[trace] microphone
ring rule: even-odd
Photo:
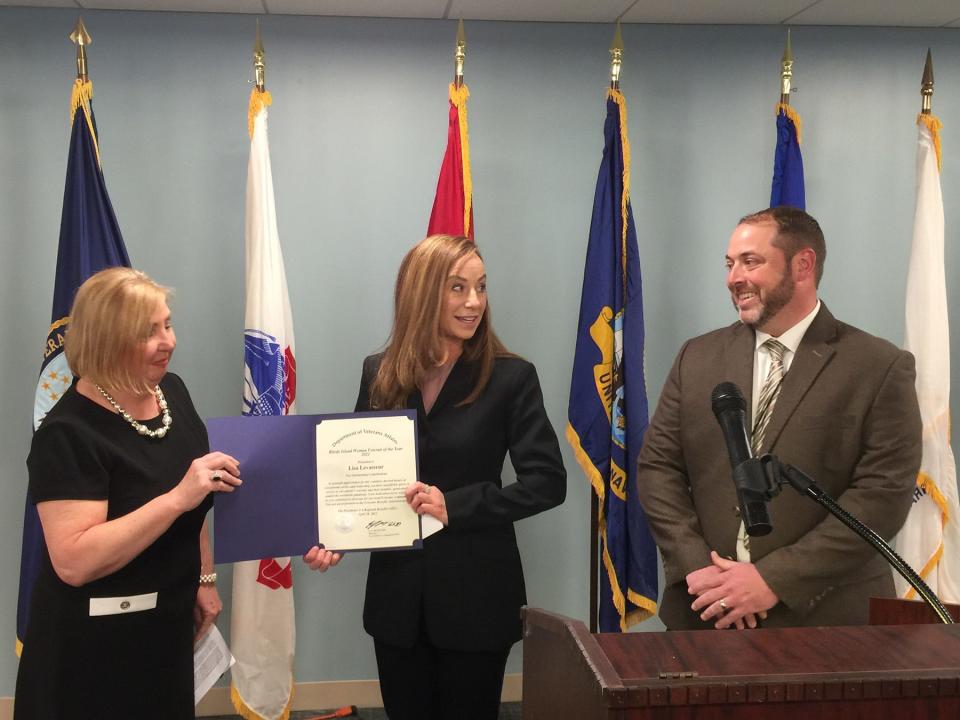
[[[733,471],[733,479],[736,488],[740,513],[748,535],[760,536],[769,534],[772,530],[766,502],[769,498],[766,474],[759,460],[754,458],[745,424],[745,400],[739,388],[732,382],[722,382],[715,387],[711,394],[712,408],[722,431]]]

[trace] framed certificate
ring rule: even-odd
[[[219,563],[298,555],[318,544],[337,551],[406,549],[422,547],[421,519],[405,502],[403,489],[418,479],[416,412],[400,411],[315,415],[231,417],[207,420],[211,449],[227,453],[239,459],[243,484],[231,493],[214,493],[214,560]]]
[[[329,550],[374,550],[389,547],[412,547],[421,540],[419,516],[410,508],[404,497],[404,489],[417,478],[416,428],[413,414],[376,414],[329,416],[316,424],[316,470],[318,537]]]

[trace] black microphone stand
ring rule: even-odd
[[[786,463],[781,463],[774,455],[766,454],[759,458],[767,483],[765,494],[768,500],[776,496],[784,484],[788,483],[799,493],[816,501],[878,551],[899,574],[915,589],[918,594],[934,612],[943,624],[953,624],[954,620],[947,610],[925,582],[890,546],[884,539],[838,505],[836,501],[828,495],[807,475],[798,469]]]

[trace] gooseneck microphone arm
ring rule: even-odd
[[[895,552],[883,538],[845,510],[816,484],[813,479],[795,467],[779,461],[775,456],[767,454],[759,458],[772,489],[770,497],[776,495],[783,484],[788,483],[799,493],[812,499],[822,506],[879,552],[896,571],[904,578],[944,624],[953,624],[954,620],[938,598],[915,570]]]

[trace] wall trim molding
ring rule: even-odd
[[[292,710],[308,710],[334,708],[350,705],[361,707],[382,707],[382,701],[377,680],[356,680],[350,681],[307,682],[295,684],[292,706]],[[231,703],[229,687],[213,687],[197,707],[197,718],[204,717],[235,714]],[[502,696],[503,702],[519,702],[522,697],[522,673],[505,675]],[[13,720],[13,697],[2,697],[0,701],[0,720]]]

